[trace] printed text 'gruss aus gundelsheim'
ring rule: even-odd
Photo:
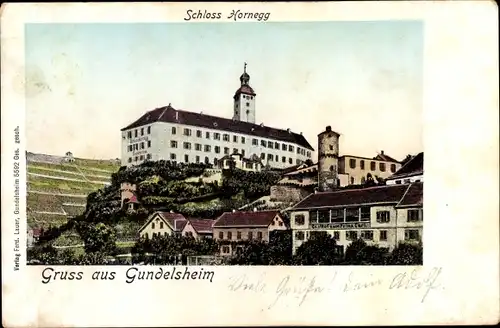
[[[259,12],[243,12],[240,10],[233,10],[227,17],[227,19],[236,21],[241,20],[247,20],[266,21],[270,18],[270,13]],[[206,10],[203,11],[199,10],[190,10],[192,9],[186,11],[186,17],[183,19],[186,21],[196,20],[200,19],[219,20],[225,16],[220,12],[209,12]]]

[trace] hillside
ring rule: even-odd
[[[56,156],[31,153],[27,152],[27,216],[29,228],[44,228],[60,226],[68,221],[68,219],[84,213],[88,194],[106,186],[111,183],[111,174],[118,171],[119,163],[115,160],[99,160],[76,158],[69,156]]]

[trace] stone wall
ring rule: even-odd
[[[297,202],[301,200],[307,196],[312,192],[307,189],[293,186],[276,185],[271,187],[271,191],[270,198],[271,201],[290,202]]]

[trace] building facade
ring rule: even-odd
[[[213,238],[218,241],[222,241],[220,249],[220,255],[229,256],[236,254],[237,243],[242,241],[255,240],[269,242],[269,236],[271,231],[282,230],[287,230],[288,228],[285,224],[281,216],[279,211],[273,210],[269,211],[225,212],[216,221],[213,226]]]
[[[424,167],[424,153],[422,152],[413,157],[395,173],[386,180],[387,185],[396,184],[404,184],[423,181]]]
[[[339,158],[339,174],[345,176],[346,185],[359,184],[364,184],[365,182],[370,176],[375,179],[377,177],[385,180],[402,167],[400,162],[385,154],[383,150],[378,155],[372,158],[360,157],[358,156],[344,155]]]
[[[363,239],[369,244],[374,244],[392,250],[400,241],[409,242],[421,242],[423,230],[423,183],[416,183],[408,185],[378,186],[369,188],[313,193],[294,206],[290,211],[293,246],[293,253],[316,232],[325,231],[335,238],[338,245],[346,247],[353,241],[359,238]]]
[[[181,235],[185,237],[192,237],[195,239],[201,239],[206,238],[211,239],[213,236],[213,225],[215,222],[215,220],[205,219],[200,219],[188,218],[186,223],[184,227],[181,232]]]
[[[186,224],[188,220],[182,215],[177,213],[165,212],[158,211],[151,214],[147,220],[144,224],[139,230],[139,234],[141,238],[147,238],[145,239],[154,238],[155,236],[180,235]]]
[[[297,134],[288,129],[278,129],[255,123],[256,111],[255,102],[256,94],[249,84],[250,77],[246,71],[246,66],[245,71],[240,78],[241,85],[234,95],[233,119],[229,119],[188,111],[175,109],[170,105],[149,111],[134,122],[121,130],[121,162],[122,166],[138,165],[146,161],[168,160],[177,162],[214,164],[222,157],[236,152],[249,159],[254,155],[261,159],[263,164],[275,168],[284,168],[301,163],[311,158],[314,150],[301,133]]]

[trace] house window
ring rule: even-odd
[[[151,228],[152,226],[152,229],[155,229],[155,223],[153,221]]]
[[[150,139],[147,143],[147,147],[150,148],[151,147],[151,143]]]
[[[225,155],[229,154],[229,148],[228,147],[224,147],[224,154],[227,154]]]
[[[135,156],[134,161],[137,162],[138,160],[138,156]]]
[[[189,156],[188,155],[184,155],[184,160],[187,164],[189,161]]]
[[[302,231],[298,231],[295,233],[295,237],[296,239],[301,241],[304,240],[304,232]]]
[[[380,240],[383,241],[381,240],[386,241],[387,239],[387,231],[385,230],[381,230],[380,233]]]
[[[224,239],[224,234],[221,230],[219,233],[219,239]]]
[[[243,149],[241,149],[241,154],[244,158],[245,154],[245,150]]]
[[[233,148],[233,154],[237,154],[238,153],[238,149],[237,148]]]
[[[370,161],[370,167],[371,171],[375,171],[376,169],[376,164],[373,160],[371,163]]]
[[[195,145],[195,150],[197,151],[201,151],[202,149],[202,145],[197,143]]]
[[[187,142],[184,142],[183,145],[184,149],[191,149],[191,143]]]
[[[396,169],[396,165],[395,164],[391,164],[390,169],[392,173],[395,173]]]
[[[281,220],[278,225],[281,226],[283,226],[283,222]]]
[[[288,158],[290,159],[288,160],[289,164],[292,164],[293,162],[292,158]]]
[[[263,235],[261,231],[258,231],[257,234],[257,239],[261,240],[263,237]]]
[[[220,147],[219,146],[215,146],[214,149],[215,153],[219,154],[220,152]]]
[[[230,134],[223,134],[223,141],[229,141],[230,140],[229,135]]]
[[[138,137],[138,133],[137,129],[135,130],[134,131],[134,136],[137,137]]]
[[[355,182],[355,181],[354,177],[351,177],[350,180],[350,184],[354,184]]]
[[[333,237],[335,240],[339,240],[340,238],[340,232],[338,231],[334,231],[333,236]]]
[[[405,230],[405,240],[419,240],[419,230],[417,229],[409,229]]]
[[[266,147],[266,143],[267,144],[265,140],[261,140],[261,146]]]
[[[170,155],[170,159],[172,160],[176,160],[176,154],[172,153]]]
[[[227,234],[227,237],[230,241],[232,238],[232,233],[230,230]]]
[[[151,134],[151,126],[148,126],[147,129],[147,134]]]
[[[278,162],[279,162],[279,156],[277,155],[275,155],[275,161]]]
[[[144,134],[144,128],[141,128],[141,136],[145,135]]]
[[[385,163],[379,163],[379,169],[381,172],[385,172],[386,170]]]
[[[176,133],[176,127],[172,127],[171,132],[172,135],[175,135]]]
[[[361,221],[370,221],[370,207],[361,207]]]
[[[229,246],[223,246],[222,249],[222,253],[227,254],[231,251],[229,251]]]
[[[170,143],[172,149],[173,148],[177,148],[177,141],[172,140]]]
[[[162,222],[160,222],[160,229],[163,229],[164,227],[164,223]]]
[[[331,222],[344,222],[344,210],[342,209],[332,209],[331,212]]]
[[[305,216],[301,214],[300,215],[296,215],[295,218],[295,224],[298,225],[304,225],[305,223]]]
[[[263,153],[261,153],[261,156],[260,156],[263,161],[265,158],[265,154]]]
[[[201,130],[197,130],[196,132],[196,136],[200,138],[202,137],[202,131]]]
[[[210,132],[206,132],[205,137],[206,135],[206,139],[210,139]]]
[[[238,136],[234,135],[233,138],[233,142],[237,143],[238,141]]]
[[[128,131],[127,134],[127,138],[130,139],[132,138],[132,131]]]
[[[184,131],[184,135],[187,136],[191,136],[191,130],[187,128],[185,128]]]
[[[385,223],[390,222],[390,212],[388,211],[378,211],[377,214],[377,222],[381,223]]]
[[[200,156],[197,155],[195,158],[196,163],[200,163]]]
[[[330,210],[319,210],[318,213],[318,223],[329,223],[330,221]]]
[[[288,146],[290,152],[293,152],[294,150],[294,146],[290,145],[289,144],[289,148]]]
[[[239,231],[237,231],[237,240],[241,240],[241,232]]]
[[[286,163],[286,158],[284,155],[282,158],[282,162],[285,163]]]
[[[204,160],[205,164],[209,164],[210,163],[209,159],[210,158],[206,156]]]
[[[268,141],[268,143],[267,147],[271,149],[273,149],[273,142],[272,141]]]
[[[246,163],[245,166],[246,168],[251,169],[253,168],[253,164],[251,163]]]
[[[211,150],[211,146],[209,145],[205,145],[204,148],[205,153],[206,152],[210,152]]]
[[[245,144],[245,137],[241,137],[241,143],[244,144]]]
[[[128,163],[131,163],[132,162],[132,158],[128,158]]]
[[[355,169],[356,167],[356,160],[354,159],[350,159],[349,162],[350,168]]]
[[[366,180],[365,177],[362,177],[360,182],[362,183],[360,184],[365,184]]]
[[[401,184],[402,183],[401,180],[397,180],[396,179],[395,184]]]
[[[268,154],[267,159],[269,161],[273,161],[274,156],[272,155],[274,154]]]
[[[256,139],[252,139],[252,145],[258,145],[258,140]]]
[[[282,144],[282,150],[285,151],[287,150],[287,145],[286,144]]]
[[[213,136],[214,140],[220,140],[220,134],[218,133],[214,133]]]
[[[365,169],[365,164],[364,160],[360,160],[360,169],[363,170]]]
[[[154,231],[152,234],[153,240],[157,235]]]
[[[311,158],[311,153],[309,150],[307,153],[307,157],[310,158]]]
[[[357,231],[347,231],[346,234],[346,239],[350,241],[356,240],[357,238]]]
[[[346,222],[355,222],[359,221],[359,208],[355,207],[356,208],[352,207],[350,208],[346,208]]]
[[[411,209],[407,211],[407,221],[410,222],[418,222],[420,219],[419,214],[419,210],[417,209]]]
[[[144,155],[141,155],[140,158],[141,161],[145,160],[144,159]]]
[[[298,147],[297,148],[297,154],[302,154],[301,150],[303,150]]]
[[[280,148],[280,144],[277,142],[274,143],[274,148],[279,150]]]
[[[361,238],[365,240],[373,240],[373,231],[371,230],[363,230],[365,231],[361,231]]]

